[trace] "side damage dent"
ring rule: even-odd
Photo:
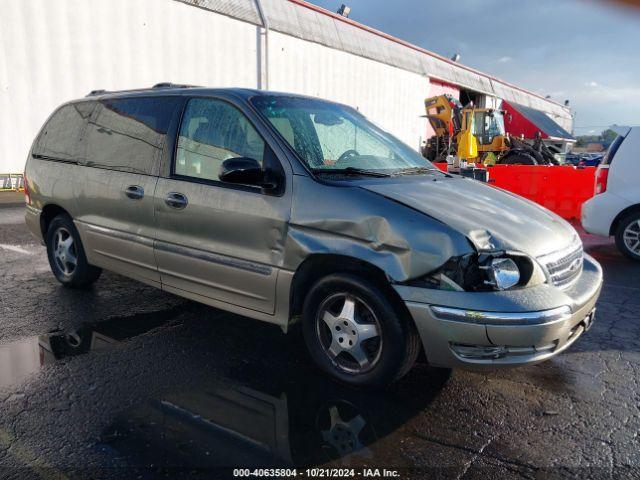
[[[297,195],[286,241],[286,265],[294,271],[310,254],[337,253],[367,262],[383,270],[393,282],[403,282],[422,276],[440,267],[452,257],[472,252],[473,248],[464,236],[439,221],[412,209],[357,187],[336,188],[323,185],[306,177],[296,176],[296,188],[303,188],[307,191],[305,195]],[[339,205],[349,205],[342,210]]]

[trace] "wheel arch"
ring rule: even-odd
[[[64,214],[70,216],[67,210],[60,206],[56,204],[48,204],[43,207],[40,217],[40,225],[41,231],[43,238],[45,237],[52,220],[59,215]]]
[[[640,213],[640,204],[635,204],[626,208],[619,213],[614,219],[611,225],[609,232],[610,236],[614,236],[619,225],[622,219],[626,216],[631,213]]]
[[[372,282],[386,294],[388,299],[396,311],[406,317],[409,321],[414,322],[405,304],[392,286],[390,280],[384,271],[378,267],[361,259],[344,255],[334,254],[312,254],[303,261],[297,269],[293,277],[290,293],[290,301],[289,316],[290,322],[295,322],[302,312],[302,307],[307,293],[318,280],[330,274],[351,274]]]

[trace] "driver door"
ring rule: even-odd
[[[155,253],[163,289],[191,297],[222,308],[228,304],[268,314],[274,314],[276,284],[279,268],[282,264],[283,245],[290,211],[291,194],[279,196],[265,194],[259,187],[230,184],[220,180],[219,173],[223,161],[230,158],[245,157],[256,159],[262,166],[267,155],[274,154],[247,117],[236,107],[223,99],[196,97],[187,102],[179,132],[170,177],[160,179],[156,188],[155,209],[157,230],[155,246]]]

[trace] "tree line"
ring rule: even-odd
[[[606,129],[598,135],[588,135],[576,136],[577,141],[575,146],[580,147],[586,146],[590,143],[603,143],[606,145],[610,144],[615,138],[618,135],[611,129]]]

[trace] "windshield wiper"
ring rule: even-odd
[[[394,171],[394,175],[409,175],[416,174],[429,173],[433,174],[441,171],[437,169],[429,167],[408,167],[410,168],[401,169],[395,172]]]
[[[318,173],[339,174],[351,176],[360,176],[383,177],[387,177],[392,176],[388,173],[363,169],[355,167],[347,167],[343,169],[337,168],[316,168],[312,169],[313,173]]]

